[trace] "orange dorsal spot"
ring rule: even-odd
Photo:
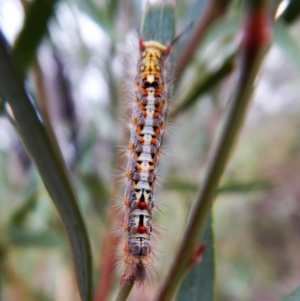
[[[152,138],[150,142],[152,145],[156,145],[157,144],[157,140],[154,138],[153,139]]]
[[[160,115],[159,112],[155,111],[153,114],[153,118],[159,118]]]
[[[157,104],[155,106],[155,110],[161,112],[162,111],[164,107],[162,103]]]
[[[149,173],[153,172],[154,168],[153,166],[149,166],[147,172],[148,170],[148,174]]]
[[[161,128],[158,127],[154,128],[154,132],[155,136],[158,136],[160,133],[160,129]]]
[[[144,97],[147,97],[148,96],[148,92],[147,89],[141,88],[139,83],[139,90],[140,94]]]
[[[141,110],[145,110],[146,109],[146,105],[148,104],[140,103],[139,104],[139,109]]]
[[[154,93],[154,97],[160,97],[162,92],[162,89],[155,89]]]

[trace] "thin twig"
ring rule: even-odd
[[[188,63],[191,59],[199,44],[203,38],[205,32],[210,25],[220,17],[223,15],[227,7],[231,0],[215,0],[213,1],[208,1],[208,3],[202,14],[202,15],[195,27],[195,29],[186,45],[182,51],[177,61],[174,71],[174,78],[176,82],[178,82],[182,74]]]
[[[220,134],[212,147],[211,155],[208,161],[208,165],[200,191],[193,208],[179,249],[165,282],[154,300],[159,301],[169,301],[173,296],[184,274],[194,248],[199,236],[202,231],[207,214],[211,210],[214,196],[220,178],[228,160],[238,133],[240,129],[250,100],[254,89],[254,82],[262,62],[265,53],[270,41],[270,31],[268,26],[264,9],[264,1],[253,1],[249,0],[249,2],[241,47],[241,68],[239,78],[233,98],[225,115]]]
[[[129,294],[132,288],[133,288],[134,282],[128,280],[126,281],[125,281],[121,284],[117,297],[115,301],[126,301]]]
[[[217,70],[207,75],[204,80],[197,77],[194,81],[190,86],[188,90],[184,90],[183,94],[179,94],[173,106],[171,111],[169,113],[169,119],[173,119],[175,117],[180,113],[180,114],[191,106],[198,97],[210,89],[225,77],[233,71],[234,67],[234,60],[236,56],[236,53],[233,54],[226,59],[221,67]]]

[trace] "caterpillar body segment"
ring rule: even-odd
[[[141,284],[146,280],[151,260],[152,211],[154,206],[154,189],[160,152],[161,138],[163,134],[165,126],[165,115],[167,108],[167,91],[166,70],[168,57],[171,49],[171,45],[163,45],[156,41],[146,41],[139,39],[139,55],[134,83],[134,98],[132,106],[132,117],[130,123],[130,140],[128,150],[128,160],[126,174],[126,184],[124,202],[125,215],[124,222],[124,229],[126,236],[126,241],[124,247],[124,261],[126,265],[125,271],[123,277],[130,280]]]

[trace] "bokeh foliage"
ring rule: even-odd
[[[10,111],[6,101],[10,104],[15,116],[10,116],[11,122],[23,136],[22,129],[27,131],[27,136],[36,152],[30,151],[38,166],[43,179],[49,189],[42,173],[71,190],[67,197],[78,221],[73,222],[62,215],[62,220],[72,228],[75,239],[82,237],[86,247],[77,251],[82,257],[77,264],[87,266],[87,275],[78,284],[86,282],[80,290],[82,300],[91,300],[92,275],[96,292],[100,281],[106,277],[101,261],[107,241],[103,237],[112,231],[108,228],[112,220],[110,214],[111,200],[122,196],[123,186],[114,177],[115,171],[125,164],[117,146],[126,144],[127,133],[124,122],[119,121],[127,109],[122,102],[131,102],[127,94],[133,85],[128,71],[135,62],[137,31],[145,8],[140,1],[36,1],[23,1],[25,20],[21,33],[9,48],[17,78],[9,83],[9,72],[0,74],[2,83],[16,92],[23,87],[19,77],[24,77],[31,100],[27,99],[32,115],[21,104],[18,95],[19,117],[10,99],[5,99],[2,88],[0,103],[0,255],[1,280],[0,291],[4,300],[75,300],[79,299],[67,238],[60,218],[54,208],[36,169],[12,127],[8,122]],[[297,0],[292,0],[281,16],[272,25],[274,42],[267,57],[253,105],[235,152],[217,190],[214,208],[217,266],[216,300],[278,300],[299,284],[298,259],[297,253],[300,245],[297,235],[299,227],[299,187],[300,153],[298,132],[300,107],[297,101],[300,59],[298,30],[300,9]],[[158,260],[156,270],[162,280],[166,275],[187,219],[189,210],[199,188],[208,154],[218,124],[227,105],[228,94],[235,89],[235,70],[239,68],[237,36],[240,32],[243,9],[240,3],[232,2],[206,29],[200,40],[192,60],[175,86],[175,94],[170,101],[170,116],[172,123],[164,140],[166,160],[162,159],[160,171],[166,180],[158,190],[157,201],[162,203],[163,214],[157,212],[155,223],[165,229],[157,240]],[[195,25],[202,16],[207,1],[176,1],[176,33],[180,32],[193,20]],[[134,299],[152,298],[153,292],[147,289],[132,292]],[[177,59],[193,31],[186,33],[176,46]],[[114,298],[120,276],[117,272],[113,277],[108,298]],[[93,253],[93,267],[91,265],[89,248],[81,215],[86,226]],[[62,206],[65,189],[55,197],[49,190],[53,199],[57,198],[56,207]],[[270,10],[278,7],[278,1],[271,1]],[[56,135],[64,160],[60,157],[55,137]],[[186,288],[177,295],[184,301]],[[40,120],[35,110],[39,110],[43,123],[33,123]],[[80,255],[74,255],[75,264]],[[81,230],[73,228],[79,223]],[[70,186],[66,170],[70,176]]]

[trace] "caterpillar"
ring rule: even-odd
[[[139,39],[139,52],[137,66],[137,73],[134,80],[134,98],[132,106],[132,117],[130,123],[130,140],[128,149],[128,161],[126,171],[126,183],[124,201],[124,209],[125,213],[124,222],[125,239],[124,252],[124,260],[126,267],[123,275],[123,279],[132,281],[141,284],[146,280],[151,259],[152,248],[151,244],[152,228],[152,213],[154,205],[154,189],[160,152],[161,140],[165,126],[165,116],[167,108],[167,94],[166,73],[167,63],[172,44],[164,45],[154,40],[146,41]]]

